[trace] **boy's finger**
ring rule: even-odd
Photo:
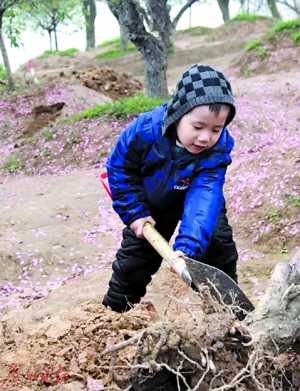
[[[143,238],[143,228],[142,226],[138,226],[136,232],[136,236],[139,238]]]

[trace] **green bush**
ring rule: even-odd
[[[91,108],[84,111],[76,114],[69,119],[70,122],[79,120],[83,118],[88,118],[90,119],[97,118],[105,114],[113,115],[119,119],[124,119],[130,116],[136,116],[143,112],[151,110],[165,102],[158,98],[150,98],[141,93],[137,93],[132,97],[126,97],[122,98],[117,101],[109,102],[102,104],[96,105]]]
[[[137,49],[133,44],[129,44],[127,49],[126,51],[122,51],[119,49],[112,49],[102,53],[100,53],[94,56],[94,58],[98,60],[101,59],[115,58],[126,55],[134,51],[137,51]]]
[[[6,79],[6,71],[4,65],[0,63],[0,79]]]
[[[270,17],[266,16],[257,14],[241,13],[239,14],[238,14],[233,18],[229,20],[229,22],[236,21],[255,21],[263,19],[267,19]]]
[[[247,43],[245,49],[246,51],[250,51],[261,46],[261,40],[259,39],[255,39]]]
[[[267,38],[272,38],[278,33],[287,33],[292,35],[292,37],[295,32],[296,34],[300,32],[300,17],[297,18],[293,20],[283,21],[278,22],[267,31]]]

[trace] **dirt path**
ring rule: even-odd
[[[0,278],[1,284],[7,280],[13,281],[16,286],[23,287],[26,292],[36,286],[45,286],[46,280],[49,288],[56,285],[62,281],[81,275],[86,275],[92,270],[107,270],[107,262],[113,258],[121,225],[110,206],[108,198],[102,190],[98,179],[99,171],[94,170],[69,173],[62,176],[22,177],[9,178],[0,187],[0,193],[2,209],[0,245],[2,258],[5,263],[2,269]]]

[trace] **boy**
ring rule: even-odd
[[[179,232],[174,244],[175,255],[189,257],[219,268],[236,281],[236,264],[238,256],[235,244],[232,238],[232,230],[227,221],[223,189],[227,166],[232,163],[230,155],[234,142],[226,127],[235,117],[235,107],[230,83],[223,74],[208,66],[196,64],[184,72],[178,83],[173,97],[169,102],[149,112],[143,113],[126,128],[119,138],[106,164],[108,179],[112,194],[114,208],[126,226],[123,231],[123,238],[121,246],[112,265],[113,272],[103,304],[118,312],[128,311],[145,295],[147,286],[160,267],[162,259],[142,235],[143,226],[147,221],[151,222],[165,239],[169,241],[180,221]]]

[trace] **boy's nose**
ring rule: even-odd
[[[209,133],[204,131],[203,133],[202,131],[200,135],[199,133],[198,140],[201,144],[201,145],[205,145],[209,143],[210,139],[210,135],[208,134]]]

